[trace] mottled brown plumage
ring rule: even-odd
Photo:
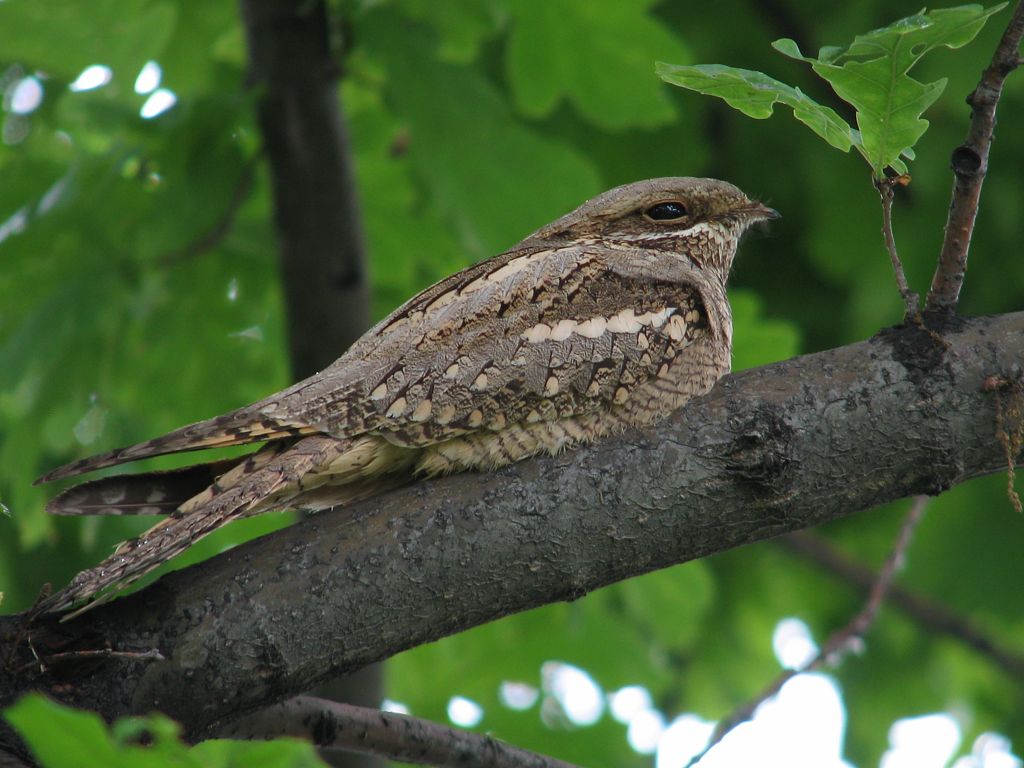
[[[740,237],[751,224],[778,215],[728,183],[709,179],[674,177],[644,181],[612,189],[536,232],[502,254],[460,272],[423,291],[383,320],[326,370],[260,402],[144,443],[71,463],[40,478],[43,482],[155,455],[256,442],[267,444],[247,457],[168,472],[105,478],[71,488],[48,505],[53,514],[171,514],[137,540],[122,544],[102,565],[82,573],[46,604],[59,611],[113,586],[124,586],[230,520],[277,508],[324,509],[371,495],[420,475],[493,468],[539,453],[550,453],[633,426],[651,424],[710,388],[730,367],[732,326],[725,285]]]

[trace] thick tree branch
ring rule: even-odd
[[[161,579],[148,588],[63,625],[53,617],[37,618],[27,631],[40,658],[73,650],[160,651],[165,661],[101,658],[26,667],[25,616],[0,617],[0,658],[11,657],[0,671],[0,707],[31,688],[111,717],[158,708],[181,722],[192,739],[213,733],[231,718],[303,691],[324,678],[354,670],[413,646],[543,603],[572,599],[624,578],[816,524],[911,495],[937,493],[966,479],[1005,468],[1005,453],[995,436],[994,399],[983,387],[987,376],[1007,372],[1024,357],[1024,312],[999,317],[955,321],[943,345],[918,326],[889,329],[868,341],[732,375],[662,425],[551,458],[523,462],[491,474],[466,474],[418,484],[374,500],[317,516]]]
[[[1005,79],[1021,62],[1019,50],[1024,30],[1024,0],[1019,0],[989,66],[983,73],[979,84],[966,100],[973,110],[966,142],[954,150],[951,157],[951,167],[955,175],[952,197],[939,260],[926,301],[926,312],[952,313],[955,309],[966,272],[969,248],[979,204],[982,185],[987,171],[989,153],[996,121],[995,113]]]

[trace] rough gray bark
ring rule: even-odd
[[[959,321],[947,331],[948,348],[919,327],[891,328],[868,341],[732,375],[664,424],[559,456],[523,462],[489,475],[461,475],[419,484],[349,508],[325,513],[168,576],[148,588],[63,625],[46,616],[26,628],[23,616],[0,617],[0,651],[12,659],[0,672],[0,708],[27,689],[40,689],[61,700],[100,711],[106,718],[158,708],[181,722],[192,739],[212,733],[226,720],[308,689],[314,683],[493,619],[553,601],[572,600],[611,582],[850,514],[908,495],[940,492],[964,480],[1004,468],[1007,461],[995,436],[994,394],[982,385],[993,374],[1012,375],[1024,357],[1024,312]],[[26,629],[39,655],[111,646],[118,651],[160,650],[165,660],[52,660],[43,674],[24,641]]]

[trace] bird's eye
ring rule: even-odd
[[[682,203],[675,201],[660,203],[650,207],[645,211],[645,215],[652,220],[661,221],[669,221],[679,219],[687,215],[687,209]]]

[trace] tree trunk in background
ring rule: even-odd
[[[258,118],[270,171],[284,291],[291,365],[296,379],[304,378],[329,365],[362,334],[369,324],[369,297],[363,239],[348,139],[337,88],[339,70],[333,54],[329,22],[324,2],[296,3],[291,0],[241,0],[241,12],[249,47],[251,85],[259,90]],[[354,704],[379,706],[383,695],[381,667],[374,665],[320,687],[315,695]],[[328,756],[332,765],[348,768],[382,766],[383,762],[370,756],[336,752]]]

